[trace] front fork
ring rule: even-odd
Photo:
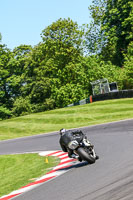
[[[91,149],[93,157],[96,159],[96,154],[94,148]]]
[[[84,140],[83,138],[83,143],[85,146],[85,148],[86,146],[88,150],[89,148],[89,154],[92,155],[96,160],[96,154],[94,148],[94,147],[90,142],[90,141],[85,138]]]

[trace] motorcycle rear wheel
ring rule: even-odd
[[[88,162],[90,164],[96,163],[95,162],[95,158],[87,153],[84,149],[84,148],[81,147],[76,150],[78,155],[83,159],[81,160],[84,160]]]

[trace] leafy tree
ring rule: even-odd
[[[30,53],[32,49],[33,48],[29,45],[21,45],[19,46],[15,48],[14,47],[13,53],[13,57],[11,61],[10,59],[11,65],[12,69],[13,67],[14,73],[17,76],[22,76],[25,71],[25,64],[28,59]]]
[[[99,54],[101,52],[103,44],[102,40],[103,38],[101,31],[102,21],[103,16],[105,12],[106,5],[106,1],[104,0],[93,0],[92,3],[92,4],[89,8],[90,13],[92,20],[90,24],[88,26],[87,24],[86,33],[86,44],[89,54]]]
[[[6,119],[12,116],[12,114],[10,110],[3,106],[0,106],[0,120],[5,119]]]
[[[55,107],[55,103],[53,99],[49,98],[45,98],[45,101],[41,103],[34,104],[30,105],[32,106],[32,112],[36,113],[37,112],[42,112],[48,110],[54,109]]]
[[[12,111],[13,115],[17,116],[24,115],[28,114],[32,112],[32,106],[31,105],[28,96],[27,98],[19,97],[15,100],[13,107],[13,110]]]
[[[75,63],[79,62],[82,54],[82,49],[81,45],[82,41],[81,39],[83,32],[79,30],[78,25],[69,19],[60,19],[42,31],[42,36],[43,42],[34,47],[34,48],[30,54],[26,63],[25,70],[25,84],[23,88],[23,94],[29,95],[32,104],[38,104],[42,103],[45,104],[45,100],[49,99],[50,101],[55,102],[56,97],[54,97],[55,92],[59,91],[60,87],[64,86],[68,83],[77,84],[77,78],[75,77],[76,71]],[[55,105],[60,107],[58,103]]]
[[[0,45],[0,105],[4,105],[3,104],[9,108],[10,108],[11,104],[12,104],[12,100],[10,91],[9,87],[10,88],[8,80],[10,77],[11,71],[8,64],[10,59],[11,59],[12,55],[9,49],[4,45]]]
[[[80,55],[81,55],[82,47],[81,48],[83,32],[82,30],[79,30],[78,24],[74,22],[69,18],[67,19],[60,19],[53,23],[45,29],[43,30],[41,35],[44,43],[45,43],[47,52],[47,58],[52,59],[50,58],[54,59],[54,61],[60,69],[64,67],[64,65],[68,64],[70,62],[77,60]]]
[[[71,84],[67,83],[66,85],[59,88],[60,89],[56,88],[56,89],[53,94],[52,93],[54,100],[55,98],[56,106],[59,107],[64,107],[71,103],[77,102],[83,98],[83,92],[82,87],[81,85],[77,83],[78,84]]]
[[[50,78],[46,76],[47,72],[47,67],[45,67],[46,60],[45,62],[46,53],[45,44],[42,44],[40,43],[34,47],[31,52],[29,52],[25,63],[24,70],[24,83],[22,87],[21,88],[21,93],[23,97],[28,97],[30,103],[32,108],[32,112],[37,112],[44,111],[51,108],[51,110],[54,106],[54,102],[51,98],[50,100],[51,92],[51,85]]]
[[[132,64],[133,46],[131,41],[132,37],[132,31],[130,31],[132,18],[130,8],[132,5],[129,0],[128,3],[123,0],[94,0],[90,9],[94,21],[90,24],[90,28],[87,34],[87,43],[89,51],[94,54],[88,56],[83,54],[84,32],[87,30],[79,29],[78,24],[69,19],[60,19],[53,23],[41,32],[42,42],[32,48],[30,45],[21,45],[15,48],[12,52],[4,45],[0,45],[0,114],[0,118],[3,119],[11,116],[12,114],[16,116],[53,109],[57,107],[63,107],[71,103],[77,102],[82,99],[86,98],[91,94],[92,94],[90,82],[98,79],[107,78],[110,82],[117,81],[120,88],[132,88],[133,69]],[[119,65],[124,61],[124,67],[121,68],[111,63]],[[119,21],[118,23],[116,12],[119,16]],[[125,14],[122,16],[122,12]],[[124,42],[122,43],[122,37]]]
[[[25,66],[27,61],[29,57],[30,51],[31,53],[32,47],[29,45],[21,45],[19,46],[15,48],[14,47],[13,54],[13,58],[10,60],[9,65],[10,63],[10,68],[13,68],[13,75],[10,77],[11,81],[11,87],[13,91],[11,92],[14,94],[15,98],[19,96],[23,96],[22,91],[24,89],[22,89],[25,84],[25,78],[24,80],[25,74]]]
[[[127,52],[128,53],[124,55],[125,60],[124,64],[124,68],[122,68],[121,73],[119,79],[120,84],[122,85],[122,89],[133,89],[133,42],[131,42],[128,47]]]
[[[49,98],[51,94],[50,91],[51,91],[50,88],[51,88],[50,81],[48,78],[42,78],[42,79],[35,82],[34,83],[33,88],[32,86],[32,90],[30,94],[31,103],[43,103],[47,97],[48,98]]]
[[[0,45],[0,88],[0,105],[1,105],[5,108],[2,108],[2,112],[8,115],[8,109],[11,110],[13,106],[14,102],[17,97],[21,96],[21,88],[23,85],[24,84],[23,77],[25,62],[26,57],[29,47],[23,46],[22,45],[19,47],[15,48],[14,52],[12,52],[5,46],[7,45]],[[5,115],[1,113],[3,117]]]
[[[109,60],[113,63],[119,66],[122,66],[124,59],[123,53],[127,53],[127,48],[129,44],[133,37],[133,2],[130,0],[93,0],[93,4],[90,8],[93,20],[89,30],[90,38],[88,37],[89,46],[93,53],[97,48],[102,55],[104,60]],[[90,46],[91,44],[92,46],[91,48]],[[91,38],[91,43],[90,41]]]
[[[74,22],[69,18],[67,19],[60,19],[53,23],[45,29],[42,32],[42,37],[44,45],[46,45],[46,53],[45,58],[42,62],[41,65],[44,69],[45,75],[51,79],[51,85],[52,83],[51,89],[52,93],[51,95],[52,99],[54,99],[57,107],[63,106],[67,104],[67,102],[76,100],[76,93],[79,88],[79,92],[81,88],[76,85],[78,84],[79,86],[78,79],[82,78],[78,75],[78,71],[80,72],[79,66],[78,68],[76,64],[80,62],[83,51],[82,44],[83,38],[82,38],[84,33],[83,30],[79,29],[78,24]],[[74,85],[75,87],[75,95],[69,95],[71,94],[69,93],[74,94]]]
[[[22,45],[19,47],[15,48],[14,52],[11,52],[5,45],[1,45],[0,48],[0,63],[1,71],[0,69],[1,77],[1,83],[0,81],[1,87],[1,92],[0,90],[1,98],[1,103],[3,103],[9,108],[11,108],[16,98],[17,97],[21,95],[21,90],[20,90],[23,84],[23,77],[25,62],[26,57],[27,53],[27,48],[29,51],[29,47],[23,46]]]

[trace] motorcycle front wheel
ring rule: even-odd
[[[81,159],[86,161],[90,164],[96,163],[95,162],[95,158],[91,155],[90,155],[86,152],[84,148],[81,147],[76,150],[78,155],[79,155],[79,157],[83,158]]]

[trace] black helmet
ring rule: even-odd
[[[64,134],[66,131],[67,130],[63,128],[61,129],[60,130],[60,135]]]

